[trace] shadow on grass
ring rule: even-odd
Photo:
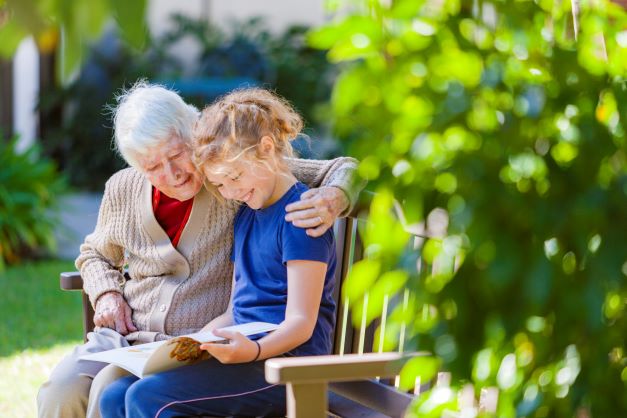
[[[25,349],[37,349],[48,348],[60,343],[82,340],[82,310],[80,293],[62,291],[59,287],[59,273],[63,271],[71,271],[76,269],[71,261],[49,260],[26,263],[10,267],[0,274],[0,357],[9,356]]]

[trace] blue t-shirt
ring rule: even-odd
[[[286,205],[299,200],[301,195],[307,188],[303,183],[296,183],[275,203],[265,208],[254,210],[245,205],[240,208],[234,220],[234,240],[232,258],[235,264],[235,285],[233,297],[233,317],[236,324],[258,321],[281,323],[285,318],[288,285],[286,263],[291,260],[307,260],[327,263],[327,269],[317,321],[312,337],[306,342],[288,353],[290,355],[314,355],[329,354],[332,349],[331,335],[335,322],[335,303],[333,297],[333,289],[335,282],[336,255],[334,238],[332,230],[328,230],[323,236],[316,238],[309,237],[303,228],[296,227],[284,219]]]

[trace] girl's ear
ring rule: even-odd
[[[274,155],[275,147],[274,140],[273,142],[272,138],[266,135],[262,137],[259,144],[259,148],[262,155],[267,156],[269,157]]]

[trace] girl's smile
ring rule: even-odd
[[[258,209],[267,207],[279,200],[296,181],[295,177],[285,168],[277,162],[274,145],[270,137],[263,137],[260,142],[260,148],[266,158],[260,161],[255,157],[242,156],[234,161],[230,160],[207,164],[202,168],[209,183],[219,191],[224,198],[243,202],[253,209]]]
[[[251,190],[242,197],[236,200],[239,200],[245,203],[250,199],[254,192],[254,188],[253,190]]]

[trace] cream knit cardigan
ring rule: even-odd
[[[221,202],[203,188],[194,199],[191,214],[182,234],[177,248],[173,247],[169,238],[155,218],[152,207],[152,187],[143,175],[132,167],[116,173],[107,181],[95,231],[86,237],[75,264],[84,279],[84,288],[93,306],[100,295],[110,291],[121,292],[131,308],[133,321],[139,331],[128,335],[127,340],[147,342],[198,331],[211,320],[225,311],[229,301],[232,276],[232,265],[230,258],[233,236],[233,220],[237,204]],[[351,191],[351,183],[357,162],[349,157],[327,161],[294,159],[290,161],[291,169],[299,180],[313,187],[322,185],[339,187],[345,191],[354,205],[355,196]],[[122,271],[126,264],[132,280],[125,281]]]

